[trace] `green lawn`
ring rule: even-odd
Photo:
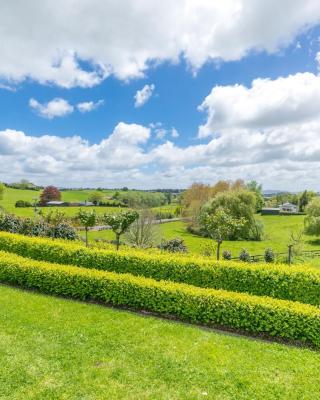
[[[233,257],[238,256],[242,248],[246,248],[251,254],[263,254],[265,249],[269,247],[276,252],[286,252],[290,237],[291,232],[297,232],[303,228],[303,224],[304,216],[256,216],[261,219],[265,227],[265,236],[264,240],[258,242],[240,241],[226,241],[222,243],[221,250],[231,250]],[[183,238],[190,252],[201,254],[206,245],[212,245],[212,240],[193,235],[186,231],[186,225],[183,221],[165,223],[155,227],[159,242],[162,237],[168,239],[176,237]],[[315,238],[309,237],[304,237],[303,249],[307,250],[320,248],[320,241]],[[98,232],[90,232],[90,238],[93,239],[97,238],[114,239],[114,234],[110,231],[102,231]],[[319,264],[319,258],[318,261],[313,261]]]
[[[320,353],[309,350],[224,334],[182,324],[111,309],[96,305],[55,298],[11,288],[0,285],[0,375],[1,399],[19,400],[72,399],[100,400],[137,399],[172,399],[259,400],[316,400],[320,398]]]

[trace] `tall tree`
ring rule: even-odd
[[[254,193],[256,197],[256,210],[259,211],[264,205],[264,199],[262,191],[262,185],[257,183],[254,179],[246,184],[246,188],[250,191]]]
[[[51,185],[44,188],[40,196],[40,204],[43,205],[50,201],[57,201],[61,200],[61,193],[57,187]]]
[[[4,199],[3,198],[3,197],[5,190],[5,186],[4,184],[0,182],[0,200]]]
[[[100,192],[102,191],[96,191],[91,193],[88,199],[90,201],[96,205],[97,205],[102,201],[104,197],[103,193]]]

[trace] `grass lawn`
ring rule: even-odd
[[[72,399],[78,400],[121,399],[168,399],[262,400],[316,400],[320,398],[320,353],[301,348],[297,348],[214,332],[178,323],[88,304],[41,295],[0,285],[0,375],[1,399],[19,400]]]
[[[247,241],[226,241],[222,243],[221,250],[231,250],[233,256],[237,256],[242,248],[246,248],[251,254],[263,254],[265,249],[270,247],[276,252],[286,252],[290,237],[291,232],[297,232],[303,228],[303,224],[304,216],[256,216],[261,219],[265,227],[265,239],[259,242]],[[160,241],[161,237],[168,239],[179,237],[184,239],[188,248],[191,253],[202,253],[206,245],[212,245],[212,240],[187,233],[185,222],[178,221],[166,223],[156,226],[158,241]],[[320,249],[320,240],[310,237],[305,237],[303,245],[303,250]],[[102,231],[98,232],[90,232],[90,238],[93,239],[97,238],[114,239],[114,234],[110,231]],[[319,259],[314,259],[313,263],[320,264]]]

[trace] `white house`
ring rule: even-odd
[[[289,213],[293,214],[298,213],[299,209],[298,206],[288,202],[279,206],[280,213]]]

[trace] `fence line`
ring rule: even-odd
[[[309,256],[313,258],[318,257],[320,257],[320,249],[318,250],[305,250],[301,252],[298,256],[303,255]],[[256,255],[250,255],[250,261],[253,262],[257,262],[263,260],[264,260],[265,255],[263,254],[258,254]],[[278,253],[274,253],[275,257],[288,255],[288,252],[280,252]],[[231,260],[240,260],[240,257],[232,257]]]

